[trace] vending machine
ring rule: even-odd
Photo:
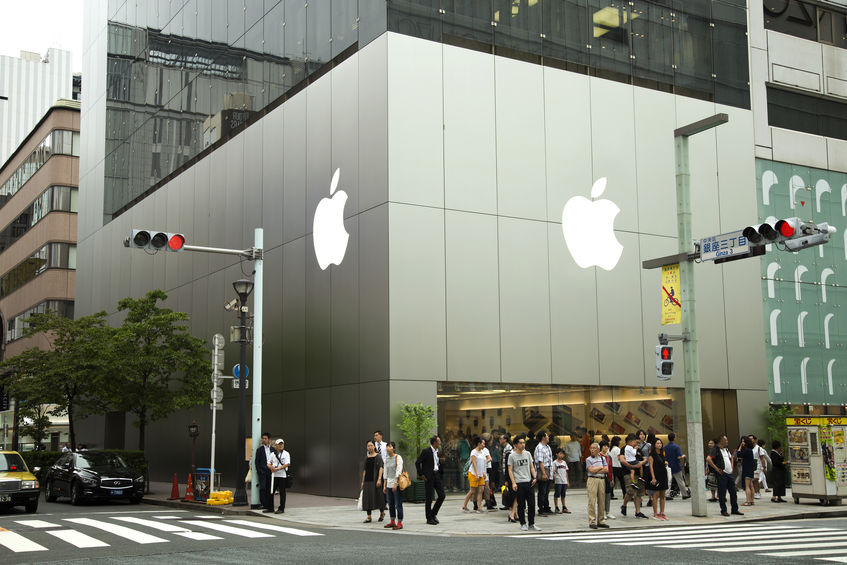
[[[842,499],[847,497],[847,445],[844,438],[847,433],[847,417],[815,416],[794,416],[787,418],[788,430],[788,441],[786,459],[790,466],[792,496],[795,503],[799,503],[800,498],[816,498],[823,504],[840,504]]]

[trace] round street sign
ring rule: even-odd
[[[236,379],[240,378],[240,364],[236,364],[233,369],[233,375]],[[250,372],[249,366],[245,366],[245,376],[249,378]]]
[[[219,333],[215,333],[213,337],[213,344],[216,350],[217,349],[222,349],[225,345],[225,340],[223,335]]]
[[[213,382],[214,386],[219,387],[221,386],[224,380],[225,379],[221,376],[217,375],[213,375]]]
[[[214,402],[218,403],[222,401],[223,397],[223,393],[222,389],[216,386],[212,389],[211,394],[211,398]]]

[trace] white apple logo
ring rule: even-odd
[[[614,235],[614,220],[620,210],[614,202],[606,199],[594,201],[581,196],[574,196],[565,204],[562,214],[562,228],[566,244],[574,260],[580,268],[586,268],[597,265],[608,271],[613,269],[619,261],[623,248]],[[607,179],[604,177],[597,180],[592,187],[591,192],[592,200],[602,195],[606,187]]]
[[[340,169],[336,169],[331,181],[330,192],[331,198],[322,198],[315,211],[313,222],[313,235],[316,258],[321,269],[325,270],[330,264],[340,265],[344,257],[349,239],[349,235],[344,226],[343,213],[348,197],[347,193],[342,190],[336,191],[339,181]]]

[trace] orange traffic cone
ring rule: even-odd
[[[181,498],[179,494],[179,490],[177,474],[174,473],[171,496],[170,494],[169,500],[175,500]]]
[[[185,501],[195,501],[192,475],[190,473],[188,476],[188,482],[187,487],[186,494],[184,498]]]

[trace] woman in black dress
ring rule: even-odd
[[[746,500],[743,505],[748,506],[754,505],[754,496],[753,479],[755,468],[755,461],[753,451],[753,440],[748,436],[741,438],[739,446],[737,450],[737,456],[741,463],[741,474],[746,496]]]
[[[772,475],[772,488],[773,488],[771,501],[782,503],[788,502],[782,498],[785,494],[786,484],[786,469],[781,443],[775,439],[772,443],[772,450],[770,454],[773,466]]]
[[[650,482],[650,489],[652,489],[652,505],[654,513],[654,518],[661,520],[668,520],[667,516],[664,514],[665,506],[665,497],[668,486],[668,478],[662,440],[654,437],[648,458],[651,481]]]
[[[366,444],[367,448],[367,455],[364,462],[364,468],[362,478],[362,510],[366,511],[368,517],[363,521],[369,524],[372,520],[372,511],[384,508],[384,496],[382,488],[383,474],[383,461],[381,456],[375,449],[374,442],[369,440]],[[379,519],[380,523],[384,518],[384,511],[381,510]]]

